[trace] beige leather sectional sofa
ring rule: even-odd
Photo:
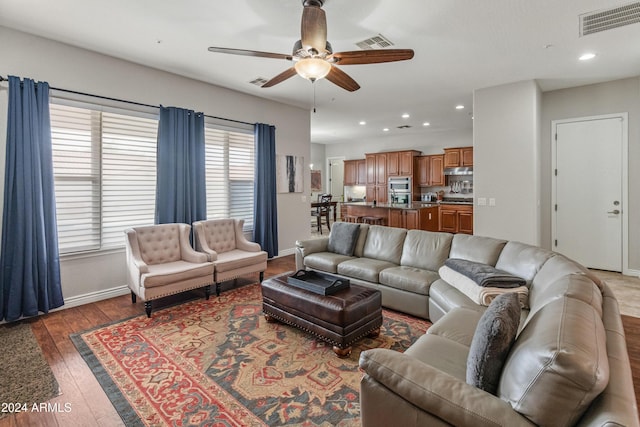
[[[361,383],[361,410],[363,426],[423,426],[430,425],[507,426],[543,425],[547,426],[639,426],[638,414],[626,344],[617,301],[608,287],[585,268],[562,255],[533,246],[486,237],[410,230],[380,226],[361,225],[353,256],[336,254],[328,251],[329,238],[298,241],[296,249],[296,267],[333,273],[350,278],[351,282],[379,289],[385,307],[431,320],[435,324],[404,353],[383,349],[361,352],[360,365],[365,373]],[[467,357],[476,326],[486,307],[476,303],[454,286],[440,278],[438,271],[448,258],[464,259],[490,265],[526,280],[529,291],[527,305],[522,311],[517,338],[506,359],[495,396],[466,383]]]

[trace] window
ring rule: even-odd
[[[206,184],[207,194],[207,218],[211,219],[220,218],[233,218],[244,219],[244,231],[253,231],[254,182],[255,152],[253,134],[226,130],[217,129],[206,125],[205,130]]]
[[[71,106],[52,103],[50,107],[59,246],[61,254],[124,247],[124,232],[126,228],[153,224],[155,211],[157,120],[142,113],[119,110],[115,112],[98,106]],[[254,138],[252,133],[226,129],[207,124],[205,128],[205,157],[208,218],[240,218],[245,220],[244,231],[253,230]]]
[[[141,117],[53,104],[50,106],[51,116],[52,140],[59,246],[61,254],[81,251],[124,247],[124,230],[129,227],[153,224],[155,208],[157,120]]]

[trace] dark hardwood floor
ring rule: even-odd
[[[69,334],[78,332],[133,316],[144,314],[143,303],[132,304],[129,295],[118,297],[68,309],[62,310],[25,321],[29,322],[59,383],[62,394],[51,400],[51,408],[60,410],[52,412],[29,412],[10,415],[0,420],[0,427],[35,426],[77,426],[81,427],[96,426],[114,427],[124,425],[122,421],[92,373],[69,338]],[[626,334],[633,372],[636,396],[640,396],[640,319],[624,316]],[[295,262],[292,255],[269,261],[265,278],[287,271],[295,270]],[[167,298],[154,305],[154,309],[205,296],[203,291],[194,291]],[[253,277],[239,279],[235,286],[240,286],[253,283],[257,280],[257,274]],[[223,292],[234,286],[234,282],[223,283]],[[65,412],[65,404],[70,404],[70,410]]]

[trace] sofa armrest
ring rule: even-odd
[[[262,250],[260,245],[258,243],[247,240],[244,234],[243,230],[243,226],[244,220],[235,220],[235,233],[236,247],[237,249],[249,252],[259,252]]]
[[[191,245],[189,237],[190,236],[191,226],[187,224],[179,224],[180,229],[179,242],[181,254],[181,258],[186,261],[194,263],[202,263],[209,262],[210,258],[209,254],[204,253],[195,251]]]
[[[212,249],[208,244],[204,230],[204,225],[202,224],[206,221],[198,221],[193,223],[194,233],[194,241],[197,251],[207,254],[207,261],[213,262],[217,260],[217,252]]]
[[[534,426],[529,420],[513,410],[509,404],[495,396],[483,391],[416,359],[398,352],[386,349],[374,349],[361,352],[359,364],[366,374],[377,381],[391,391],[422,410],[454,425],[493,426]]]
[[[318,239],[298,240],[296,241],[295,256],[296,266],[296,270],[305,269],[304,262],[304,257],[317,252],[326,252],[328,249],[328,237],[324,237]]]
[[[133,229],[129,229],[125,231],[127,242],[127,259],[130,269],[132,267],[136,269],[138,274],[137,273],[138,278],[141,275],[149,272],[148,266],[143,260],[141,256],[136,233]]]

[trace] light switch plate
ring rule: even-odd
[[[478,206],[486,206],[487,202],[486,198],[482,197],[484,198],[478,198],[477,201]]]
[[[496,206],[496,199],[494,198],[489,198],[489,206]]]

